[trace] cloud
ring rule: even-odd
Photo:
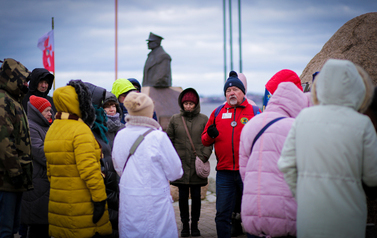
[[[194,87],[200,95],[208,95],[221,94],[224,80],[223,35],[223,2],[216,0],[196,0],[184,1],[166,0],[162,1],[148,0],[118,0],[118,77],[128,78],[133,77],[142,82],[144,64],[149,52],[146,42],[150,31],[163,37],[162,45],[172,58],[172,66],[173,86]],[[55,21],[56,85],[64,85],[71,79],[79,78],[109,89],[115,77],[115,1],[87,0],[14,0],[2,2],[0,25],[0,58],[13,57],[30,69],[42,67],[41,52],[36,46],[38,38],[51,29],[51,16]],[[349,20],[361,14],[377,10],[377,1],[326,0],[296,1],[261,0],[249,1],[241,1],[242,33],[242,68],[248,79],[248,91],[263,93],[265,84],[273,74],[284,68],[293,69],[299,76],[308,62],[320,51],[322,47],[339,28]],[[232,1],[233,43],[233,69],[239,71],[238,22],[238,8],[237,1]],[[227,72],[230,72],[230,48],[227,44]],[[227,15],[226,35],[229,45],[229,28]]]

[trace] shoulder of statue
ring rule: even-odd
[[[162,47],[162,46],[159,47],[153,50],[150,54],[153,52],[153,56],[156,57],[157,61],[157,62],[161,62],[163,60],[171,60],[171,59],[170,55],[166,53]]]

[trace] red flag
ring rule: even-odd
[[[43,52],[43,64],[46,70],[47,69],[49,71],[54,73],[55,68],[54,67],[54,30],[52,30],[50,31],[39,38],[37,47],[38,46]]]

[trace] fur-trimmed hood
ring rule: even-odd
[[[70,80],[67,86],[61,87],[55,90],[53,97],[54,103],[56,108],[58,112],[67,112],[78,116],[90,127],[92,126],[95,120],[95,110],[92,104],[91,100],[91,96],[88,89],[85,85],[81,80]]]

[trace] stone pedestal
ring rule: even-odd
[[[181,87],[158,88],[152,87],[142,87],[140,92],[147,94],[153,100],[158,121],[164,131],[167,129],[171,116],[175,114],[180,112],[180,108],[178,104],[178,99],[179,95],[182,91]]]

